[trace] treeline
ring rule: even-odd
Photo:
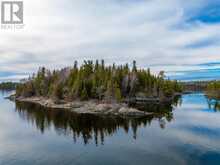
[[[195,91],[193,92],[205,91],[207,88],[208,83],[209,85],[209,81],[192,81],[188,82],[181,82],[182,87],[183,85],[183,90],[186,92],[191,92]]]
[[[207,86],[206,93],[206,94],[209,98],[220,99],[220,81],[211,81],[213,82],[209,82]]]
[[[145,70],[143,69],[137,69],[135,60],[133,61],[133,65],[130,69],[128,64],[124,65],[117,66],[114,64],[111,66],[106,66],[103,59],[101,63],[97,60],[94,64],[91,60],[83,62],[85,63],[80,66],[79,67],[77,61],[74,62],[74,66],[66,68],[59,70],[50,71],[43,67],[39,69],[36,75],[34,75],[31,77],[24,83],[18,86],[16,90],[16,97],[23,97],[40,96],[49,97],[55,99],[63,99],[68,100],[79,99],[83,100],[92,99],[106,100],[113,101],[111,100],[120,101],[125,98],[132,97],[157,97],[161,98],[173,96],[176,92],[182,92],[182,87],[177,81],[165,80],[163,72],[156,76],[150,73],[150,69]]]
[[[12,82],[4,82],[0,83],[0,90],[15,90],[17,85],[18,85],[18,83]]]

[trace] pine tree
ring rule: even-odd
[[[164,72],[156,76],[155,76],[150,73],[150,69],[145,70],[143,69],[137,70],[136,61],[133,61],[133,65],[132,70],[130,70],[128,64],[116,66],[114,63],[112,66],[106,66],[103,59],[100,64],[97,59],[94,65],[91,60],[87,60],[79,67],[77,66],[79,62],[75,61],[73,68],[70,68],[69,72],[64,72],[69,74],[67,78],[63,78],[63,70],[55,70],[51,72],[44,67],[40,68],[36,75],[28,79],[25,83],[18,86],[16,90],[17,96],[24,96],[28,97],[29,95],[42,96],[46,96],[53,97],[61,99],[75,99],[79,98],[84,99],[100,99],[116,100],[120,101],[127,97],[133,97],[140,93],[144,96],[158,96],[162,95],[171,96],[176,92],[182,92],[182,87],[177,81],[165,80],[164,77]],[[209,84],[209,88],[214,90],[220,87],[219,83]]]
[[[137,72],[136,61],[134,59],[133,64],[132,72]]]
[[[83,89],[80,96],[81,100],[87,100],[88,98],[88,94],[86,88],[83,88]]]
[[[120,90],[119,86],[115,81],[114,87],[115,99],[120,102],[122,98],[121,90]]]

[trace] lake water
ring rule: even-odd
[[[184,95],[173,109],[165,113],[137,119],[130,119],[84,115],[78,115],[67,111],[55,110],[45,110],[38,106],[34,106],[29,104],[16,104],[3,98],[9,93],[0,93],[0,165],[33,165],[52,164],[67,165],[71,164],[80,165],[123,165],[170,164],[193,164],[199,164],[220,165],[220,113],[216,109],[212,100],[210,105],[204,95],[199,93]]]

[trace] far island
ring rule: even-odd
[[[55,70],[51,71],[43,67],[39,69],[39,71],[23,83],[18,85],[16,89],[15,100],[22,102],[36,103],[49,108],[54,108],[69,109],[75,112],[80,113],[105,114],[116,115],[142,116],[151,114],[154,112],[148,112],[129,107],[128,104],[138,102],[154,104],[170,104],[176,95],[179,95],[182,91],[182,87],[180,83],[166,79],[163,72],[161,72],[157,75],[151,74],[150,69],[137,69],[136,64],[135,60],[130,68],[128,64],[116,66],[115,64],[106,66],[103,59],[100,63],[98,60],[94,62],[89,60],[84,62],[81,66],[78,66],[78,62],[76,60],[73,67],[69,67],[59,70]]]
[[[207,86],[206,91],[207,92],[205,92],[209,99],[214,99],[219,100],[220,98],[220,81],[210,81]]]
[[[5,90],[9,91],[10,90],[15,90],[17,85],[20,83],[12,82],[3,82],[1,83],[0,84],[0,90]]]

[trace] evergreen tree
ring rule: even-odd
[[[132,70],[133,72],[137,72],[136,61],[133,61],[133,65]]]
[[[37,74],[28,79],[25,83],[18,85],[16,91],[16,95],[19,97],[39,96],[50,97],[60,99],[75,99],[79,98],[83,100],[90,99],[102,99],[122,101],[124,98],[137,96],[135,95],[142,93],[142,95],[149,97],[156,96],[154,97],[165,96],[172,96],[176,92],[182,92],[182,87],[177,81],[165,80],[164,77],[164,72],[156,76],[155,76],[150,73],[150,69],[144,70],[142,69],[138,70],[136,66],[136,61],[133,61],[133,65],[131,71],[128,65],[129,64],[117,66],[114,64],[111,66],[106,66],[103,59],[100,64],[97,59],[94,65],[92,60],[88,60],[83,63],[79,68],[77,63],[79,62],[75,61],[73,67],[68,69],[56,70],[52,72],[43,67],[38,70]],[[211,84],[209,89],[216,89],[219,87],[218,84]]]
[[[88,94],[86,88],[83,88],[83,89],[80,96],[81,100],[87,100],[88,98]]]

